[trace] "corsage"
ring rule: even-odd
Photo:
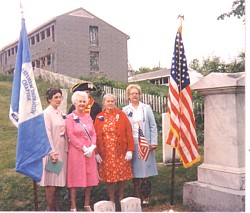
[[[117,114],[116,117],[116,121],[120,120],[119,119],[119,114]]]
[[[63,113],[62,114],[63,119],[66,119],[66,115],[67,114]]]
[[[100,121],[104,121],[104,116],[98,116],[98,118]]]
[[[129,116],[127,117],[132,117],[133,116],[133,112],[131,110],[127,115]]]
[[[76,123],[79,123],[80,121],[79,117],[77,115],[73,114],[73,121],[74,119]]]

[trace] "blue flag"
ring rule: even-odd
[[[43,171],[42,158],[48,154],[51,149],[45,126],[45,125],[42,107],[40,99],[36,85],[31,61],[28,37],[24,19],[22,17],[22,24],[18,46],[14,75],[9,116],[11,121],[18,129],[17,141],[16,156],[16,171],[29,177],[40,183]]]

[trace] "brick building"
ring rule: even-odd
[[[33,67],[42,68],[50,71],[77,78],[81,76],[86,77],[105,76],[109,79],[126,82],[128,81],[128,67],[127,44],[129,36],[82,8],[77,9],[58,16],[50,20],[28,33],[30,44],[31,55]],[[17,40],[1,49],[0,52],[0,73],[13,73],[15,65],[18,41]]]

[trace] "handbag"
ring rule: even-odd
[[[58,160],[57,163],[52,163],[51,158],[47,163],[45,167],[45,170],[49,172],[55,173],[55,174],[59,175],[61,171],[63,166],[63,162]]]

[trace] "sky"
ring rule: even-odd
[[[174,47],[175,36],[180,23],[179,15],[184,15],[184,19],[182,23],[182,35],[188,64],[194,59],[201,60],[210,56],[219,56],[223,61],[228,62],[236,58],[240,52],[245,51],[245,26],[241,20],[233,17],[218,21],[217,17],[223,13],[231,11],[232,4],[233,0],[21,0],[23,7],[23,15],[26,20],[26,27],[29,32],[51,19],[57,16],[81,7],[118,29],[129,36],[128,45],[128,59],[129,63],[134,70],[144,67],[152,68],[157,66],[170,68]],[[20,0],[9,0],[0,2],[0,24],[1,28],[0,39],[0,49],[12,42],[18,39],[21,27],[21,19]]]

